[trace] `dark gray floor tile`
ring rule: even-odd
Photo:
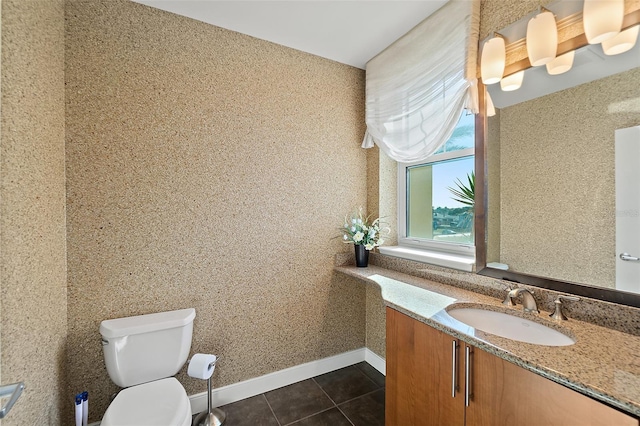
[[[384,426],[385,422],[385,393],[384,389],[380,389],[374,392],[344,403],[339,405],[340,409],[353,424],[355,426]]]
[[[379,388],[378,386],[364,374],[361,370],[354,366],[350,366],[338,370],[315,377],[314,379],[334,402],[338,404],[363,395]]]
[[[226,414],[226,420],[225,425],[232,426],[278,426],[278,423],[271,410],[263,394],[255,396],[220,407]]]
[[[385,387],[385,376],[382,374],[368,363],[366,362],[362,362],[355,365],[359,369],[372,380],[380,387]]]
[[[352,426],[348,419],[335,407],[317,414],[306,418],[291,424],[290,426]]]
[[[295,421],[327,409],[334,405],[332,402],[312,379],[308,379],[285,387],[268,392],[265,395],[278,420],[284,425]]]

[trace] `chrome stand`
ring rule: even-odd
[[[193,422],[193,426],[222,426],[225,422],[226,418],[226,414],[221,410],[217,408],[212,408],[211,404],[212,398],[212,392],[211,377],[209,377],[207,381],[208,386],[207,391],[207,411],[202,413],[198,414]]]

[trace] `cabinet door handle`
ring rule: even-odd
[[[457,355],[458,343],[456,340],[453,340],[452,345],[452,397],[455,398],[458,387],[458,379],[457,375],[458,365],[458,359]]]
[[[470,400],[473,396],[471,389],[471,356],[473,352],[471,347],[465,345],[465,406],[468,407]]]

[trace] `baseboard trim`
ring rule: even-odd
[[[365,351],[365,357],[364,361],[368,363],[382,374],[386,376],[386,363],[385,359],[380,356],[369,349],[364,347]]]
[[[292,367],[248,380],[218,388],[214,388],[212,392],[212,406],[217,407],[257,395],[285,386],[361,362],[366,361],[380,372],[385,375],[385,360],[367,348],[361,348],[355,350]],[[207,410],[207,392],[190,395],[191,408],[193,414]],[[218,368],[224,368],[222,364]]]

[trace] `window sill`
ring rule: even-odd
[[[381,254],[435,265],[459,270],[469,272],[473,272],[475,268],[475,255],[473,257],[450,253],[433,251],[403,246],[387,246],[377,248]]]

